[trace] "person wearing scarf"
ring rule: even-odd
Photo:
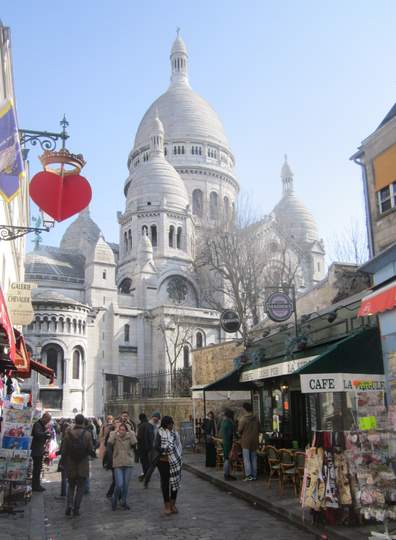
[[[173,418],[169,416],[164,416],[161,422],[161,426],[158,431],[157,438],[157,448],[160,453],[158,465],[161,481],[161,486],[164,502],[164,515],[168,516],[178,512],[176,505],[176,497],[181,484],[182,454],[182,449],[179,434],[175,431]]]

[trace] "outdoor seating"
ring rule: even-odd
[[[294,453],[288,449],[279,449],[280,459],[280,483],[281,493],[283,493],[285,482],[289,481],[294,488],[295,493],[297,496],[297,472]]]
[[[220,442],[216,442],[216,469],[222,469],[224,464],[224,456],[222,444]]]
[[[271,481],[272,477],[276,477],[280,483],[281,478],[280,457],[278,450],[271,445],[266,446],[267,458],[269,469],[269,474],[268,487],[272,486],[271,485]]]
[[[296,471],[296,477],[298,485],[298,489],[301,490],[304,475],[305,463],[305,452],[297,451],[294,455],[295,459]]]

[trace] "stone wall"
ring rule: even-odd
[[[234,359],[244,350],[243,345],[239,345],[237,341],[231,341],[194,350],[192,354],[192,387],[208,384],[215,381],[234,369]]]
[[[110,414],[114,416],[119,416],[123,411],[127,411],[132,419],[137,422],[140,413],[144,412],[149,417],[154,411],[159,411],[162,416],[169,415],[173,418],[177,427],[180,427],[180,422],[192,419],[193,413],[192,398],[146,398],[144,399],[138,399],[118,400],[110,401],[105,404],[106,415]]]

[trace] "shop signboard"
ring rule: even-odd
[[[283,292],[278,291],[271,294],[267,299],[265,303],[265,310],[270,319],[276,322],[284,322],[290,318],[293,312],[293,303],[289,295]]]
[[[32,304],[31,293],[32,289],[37,287],[37,285],[32,283],[23,283],[15,282],[10,284],[7,296],[7,304],[14,325],[26,325],[30,324],[34,317],[34,313]]]
[[[183,448],[193,448],[195,444],[195,442],[194,425],[192,421],[183,421],[180,425],[180,440]]]
[[[301,391],[303,393],[348,392],[346,391],[357,392],[376,392],[385,390],[384,375],[360,374],[330,373],[322,373],[320,374],[306,374],[300,375]]]
[[[241,321],[238,313],[232,310],[226,310],[221,313],[220,322],[222,328],[225,332],[230,333],[234,333],[238,331],[241,325]]]
[[[318,355],[287,361],[246,371],[242,372],[240,378],[240,382],[245,382],[270,378],[281,376],[291,375],[315,359]]]

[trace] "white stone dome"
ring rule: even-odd
[[[168,208],[172,208],[178,210],[185,210],[189,203],[188,193],[183,180],[176,170],[166,159],[164,155],[163,139],[164,131],[162,122],[158,117],[157,110],[148,127],[148,135],[147,142],[150,142],[150,154],[148,160],[139,167],[131,172],[127,186],[127,206],[156,205],[163,204]]]
[[[189,140],[199,142],[206,142],[219,145],[229,151],[229,144],[220,118],[207,101],[192,90],[188,82],[187,65],[188,56],[186,47],[181,37],[178,35],[172,47],[170,56],[172,71],[171,84],[168,90],[157,99],[149,108],[143,117],[136,134],[133,153],[148,144],[152,122],[156,114],[158,114],[164,126],[166,138],[165,142],[181,140]]]
[[[281,176],[283,188],[283,197],[273,210],[275,216],[279,225],[286,235],[295,240],[298,244],[307,243],[311,243],[319,240],[319,236],[317,226],[314,218],[310,211],[305,206],[296,196],[294,192],[294,175],[288,163],[286,154],[285,159],[281,171]]]
[[[92,245],[96,244],[101,232],[97,224],[92,219],[90,216],[89,206],[87,208],[80,212],[78,216],[68,227],[63,235],[60,245],[61,249],[77,250],[85,254],[86,247]]]

